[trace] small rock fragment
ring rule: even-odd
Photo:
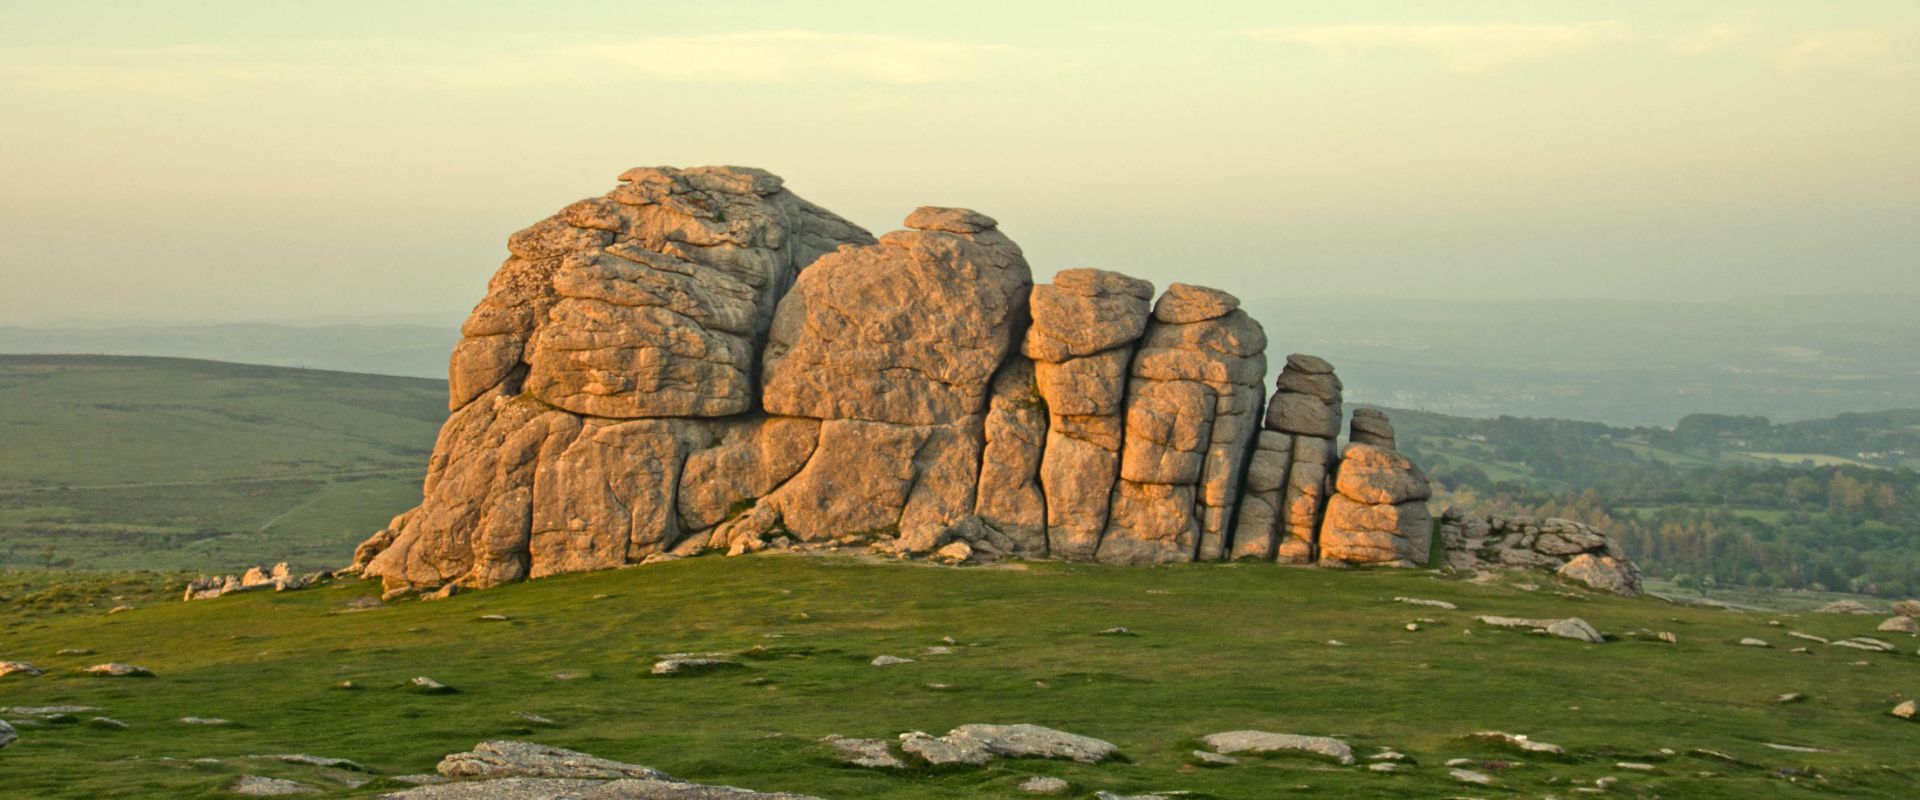
[[[1050,776],[1033,776],[1022,782],[1019,787],[1022,791],[1032,794],[1050,795],[1063,794],[1069,790],[1070,786],[1069,782],[1059,778]]]
[[[85,668],[83,672],[88,675],[98,677],[153,677],[154,675],[151,671],[143,667],[120,663],[106,663]]]
[[[1743,646],[1766,648],[1772,647],[1769,643],[1757,638],[1747,637],[1742,639],[1737,643]]]
[[[1920,719],[1920,704],[1913,700],[1907,700],[1895,706],[1890,712],[1892,715],[1903,719],[1912,720]]]
[[[1394,601],[1406,604],[1439,608],[1447,610],[1457,610],[1458,606],[1450,602],[1437,600],[1425,599],[1410,597],[1396,597]]]
[[[427,676],[417,676],[409,681],[409,685],[417,692],[429,694],[440,694],[453,693],[454,689]]]
[[[871,660],[870,665],[881,667],[913,663],[914,659],[905,658],[888,655],[881,655]]]
[[[234,794],[257,797],[294,795],[320,793],[318,788],[295,781],[254,775],[243,775],[227,786],[227,791]]]
[[[861,767],[895,769],[905,768],[906,764],[891,752],[888,744],[885,740],[852,738],[830,735],[820,740],[831,746],[839,755],[843,763]]]
[[[1226,755],[1203,750],[1192,750],[1191,755],[1203,765],[1218,766],[1227,766],[1239,764],[1239,759]]]
[[[20,674],[30,677],[37,677],[44,674],[42,670],[30,663],[19,661],[0,661],[0,677],[15,674]]]
[[[1456,768],[1449,771],[1450,777],[1463,783],[1478,785],[1490,785],[1494,782],[1491,777],[1481,772]]]
[[[674,676],[695,674],[743,666],[739,662],[723,658],[688,656],[686,657],[668,657],[657,662],[650,668],[650,673],[657,676]]]

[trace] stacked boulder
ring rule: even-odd
[[[1598,590],[1633,596],[1642,593],[1640,573],[1617,543],[1590,525],[1565,519],[1491,515],[1467,515],[1450,509],[1442,515],[1437,526],[1448,565],[1458,569],[1526,569],[1552,572],[1560,577]]]
[[[1357,413],[1347,467],[1338,467],[1342,383],[1324,359],[1292,355],[1263,407],[1266,334],[1228,292],[1176,283],[1156,298],[1152,284],[1100,269],[1071,269],[1036,287],[1023,253],[991,217],[963,209],[922,207],[898,231],[879,238],[789,192],[779,178],[755,169],[630,169],[606,196],[581,201],[509,238],[507,258],[467,323],[450,363],[450,413],[428,466],[422,502],[360,545],[354,566],[396,592],[471,587],[716,551],[861,547],[889,553],[1050,558],[1135,564],[1248,557],[1308,564],[1325,550],[1343,562],[1419,563],[1410,532],[1426,494],[1417,470],[1395,452],[1384,415]],[[1329,541],[1322,518],[1342,523]]]
[[[1235,558],[1275,559],[1281,563],[1302,564],[1317,560],[1319,532],[1339,454],[1337,441],[1342,417],[1342,383],[1328,362],[1312,355],[1291,354],[1276,381],[1276,389],[1266,408],[1263,430],[1259,432],[1247,478],[1247,499],[1243,501],[1233,552]]]

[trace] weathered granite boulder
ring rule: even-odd
[[[1618,544],[1590,525],[1563,519],[1464,514],[1450,509],[1441,515],[1437,526],[1445,551],[1447,564],[1457,569],[1528,569],[1555,573],[1559,577],[1597,590],[1632,596],[1642,593],[1640,573]]]
[[[1128,375],[1135,344],[1145,334],[1153,292],[1152,284],[1116,273],[1080,267],[1058,273],[1051,284],[1036,285],[1032,293],[1032,321],[1022,351],[1034,364],[1035,390],[1049,417],[1038,478],[1043,489],[1048,553],[1060,558],[1091,559],[1107,526],[1110,494],[1119,469]]]
[[[778,176],[735,166],[690,169],[636,168],[619,176],[623,184],[603,197],[580,201],[508,239],[509,258],[468,320],[450,367],[450,408],[459,408],[524,368],[526,390],[550,406],[578,413],[609,417],[719,416],[744,412],[752,406],[757,355],[777,303],[801,268],[842,245],[872,242],[867,232],[785,190]]]
[[[466,324],[450,364],[450,413],[429,461],[421,501],[357,547],[352,568],[383,581],[390,597],[417,591],[427,598],[508,581],[699,555],[858,547],[958,564],[1018,556],[1142,564],[1239,558],[1286,562],[1419,563],[1426,481],[1393,447],[1392,424],[1371,408],[1355,412],[1349,462],[1341,467],[1342,382],[1323,358],[1292,355],[1266,398],[1266,332],[1223,290],[1176,283],[1155,299],[1152,284],[1116,273],[1080,267],[1035,287],[1024,255],[990,217],[966,209],[923,207],[881,239],[788,192],[779,178],[750,168],[631,169],[612,193],[576,203],[508,239],[510,254]],[[227,591],[224,579],[196,582],[188,596]],[[1609,565],[1581,563],[1570,571],[1598,575]],[[234,586],[265,585],[241,575]]]
[[[1335,484],[1336,494],[1329,500],[1319,542],[1321,559],[1352,564],[1382,564],[1398,566],[1422,566],[1428,559],[1432,537],[1432,518],[1425,504],[1432,494],[1423,473],[1404,454],[1371,445],[1349,445],[1339,466]]]
[[[1238,299],[1219,291],[1176,283],[1160,297],[1134,359],[1130,374],[1119,478],[1113,492],[1106,531],[1096,557],[1107,563],[1159,563],[1224,557],[1243,466],[1254,436],[1265,367],[1266,338],[1262,326],[1238,308]]]
[[[984,412],[990,380],[1014,342],[1015,330],[1026,321],[1031,274],[1019,248],[988,217],[967,210],[923,207],[907,218],[908,230],[887,234],[878,243],[827,254],[805,270],[776,313],[765,357],[765,409],[779,415],[917,425],[948,425]]]

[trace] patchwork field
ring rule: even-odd
[[[833,798],[1017,797],[1022,779],[1047,774],[1071,781],[1071,795],[1185,791],[1196,797],[1559,797],[1613,776],[1609,796],[1692,798],[1911,797],[1920,775],[1913,742],[1920,728],[1887,713],[1901,698],[1920,694],[1914,637],[1873,633],[1880,616],[1741,613],[1573,593],[1551,582],[1478,584],[1426,571],[1342,571],[1262,565],[1119,568],[1044,563],[1004,568],[945,568],[828,557],[705,558],[514,585],[433,602],[372,603],[377,586],[352,580],[304,591],[178,603],[159,575],[8,574],[0,658],[35,662],[46,675],[0,677],[0,706],[91,705],[64,723],[23,719],[19,741],[0,752],[0,797],[219,797],[243,773],[288,778],[326,789],[325,797],[364,797],[403,787],[390,776],[432,771],[439,758],[491,738],[525,739],[660,768],[681,778]],[[1125,758],[1096,765],[1021,758],[977,767],[876,771],[837,764],[819,738],[830,734],[888,738],[913,729],[938,734],[963,723],[1035,723],[1113,741]],[[1306,757],[1244,757],[1238,766],[1197,767],[1198,737],[1239,728],[1342,737],[1362,760],[1352,767]],[[1595,645],[1478,624],[1478,614],[1584,618],[1612,638]],[[685,650],[738,653],[740,668],[683,677],[649,676],[656,656]],[[1484,729],[1523,734],[1568,748],[1565,758],[1522,754],[1461,738]],[[1861,652],[1790,637],[1789,630],[1834,639],[1871,634],[1896,643],[1898,654]],[[364,773],[248,758],[285,752],[352,759]],[[84,678],[78,669],[110,660],[151,668],[152,679]],[[1409,757],[1400,773],[1370,772],[1367,759],[1384,747]],[[1492,786],[1464,786],[1449,775],[1451,759],[1493,778]],[[456,691],[432,696],[406,688],[411,678],[428,675]],[[1402,595],[1454,602],[1458,611],[1395,602]],[[187,716],[230,719],[225,727],[183,725]],[[126,731],[98,727],[94,715],[126,722]],[[531,724],[516,711],[552,719],[554,726]],[[914,661],[873,667],[882,654]],[[927,654],[951,637],[953,654]]]

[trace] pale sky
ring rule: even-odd
[[[465,312],[505,254],[504,237],[572,200],[605,192],[628,166],[733,163],[772,169],[796,192],[882,233],[920,204],[967,205],[994,216],[1026,250],[1039,279],[1078,264],[1217,286],[1245,296],[1719,297],[1816,292],[1920,293],[1920,2],[1244,2],[1240,3],[858,2],[241,2],[10,2],[0,9],[0,324],[183,322]]]

